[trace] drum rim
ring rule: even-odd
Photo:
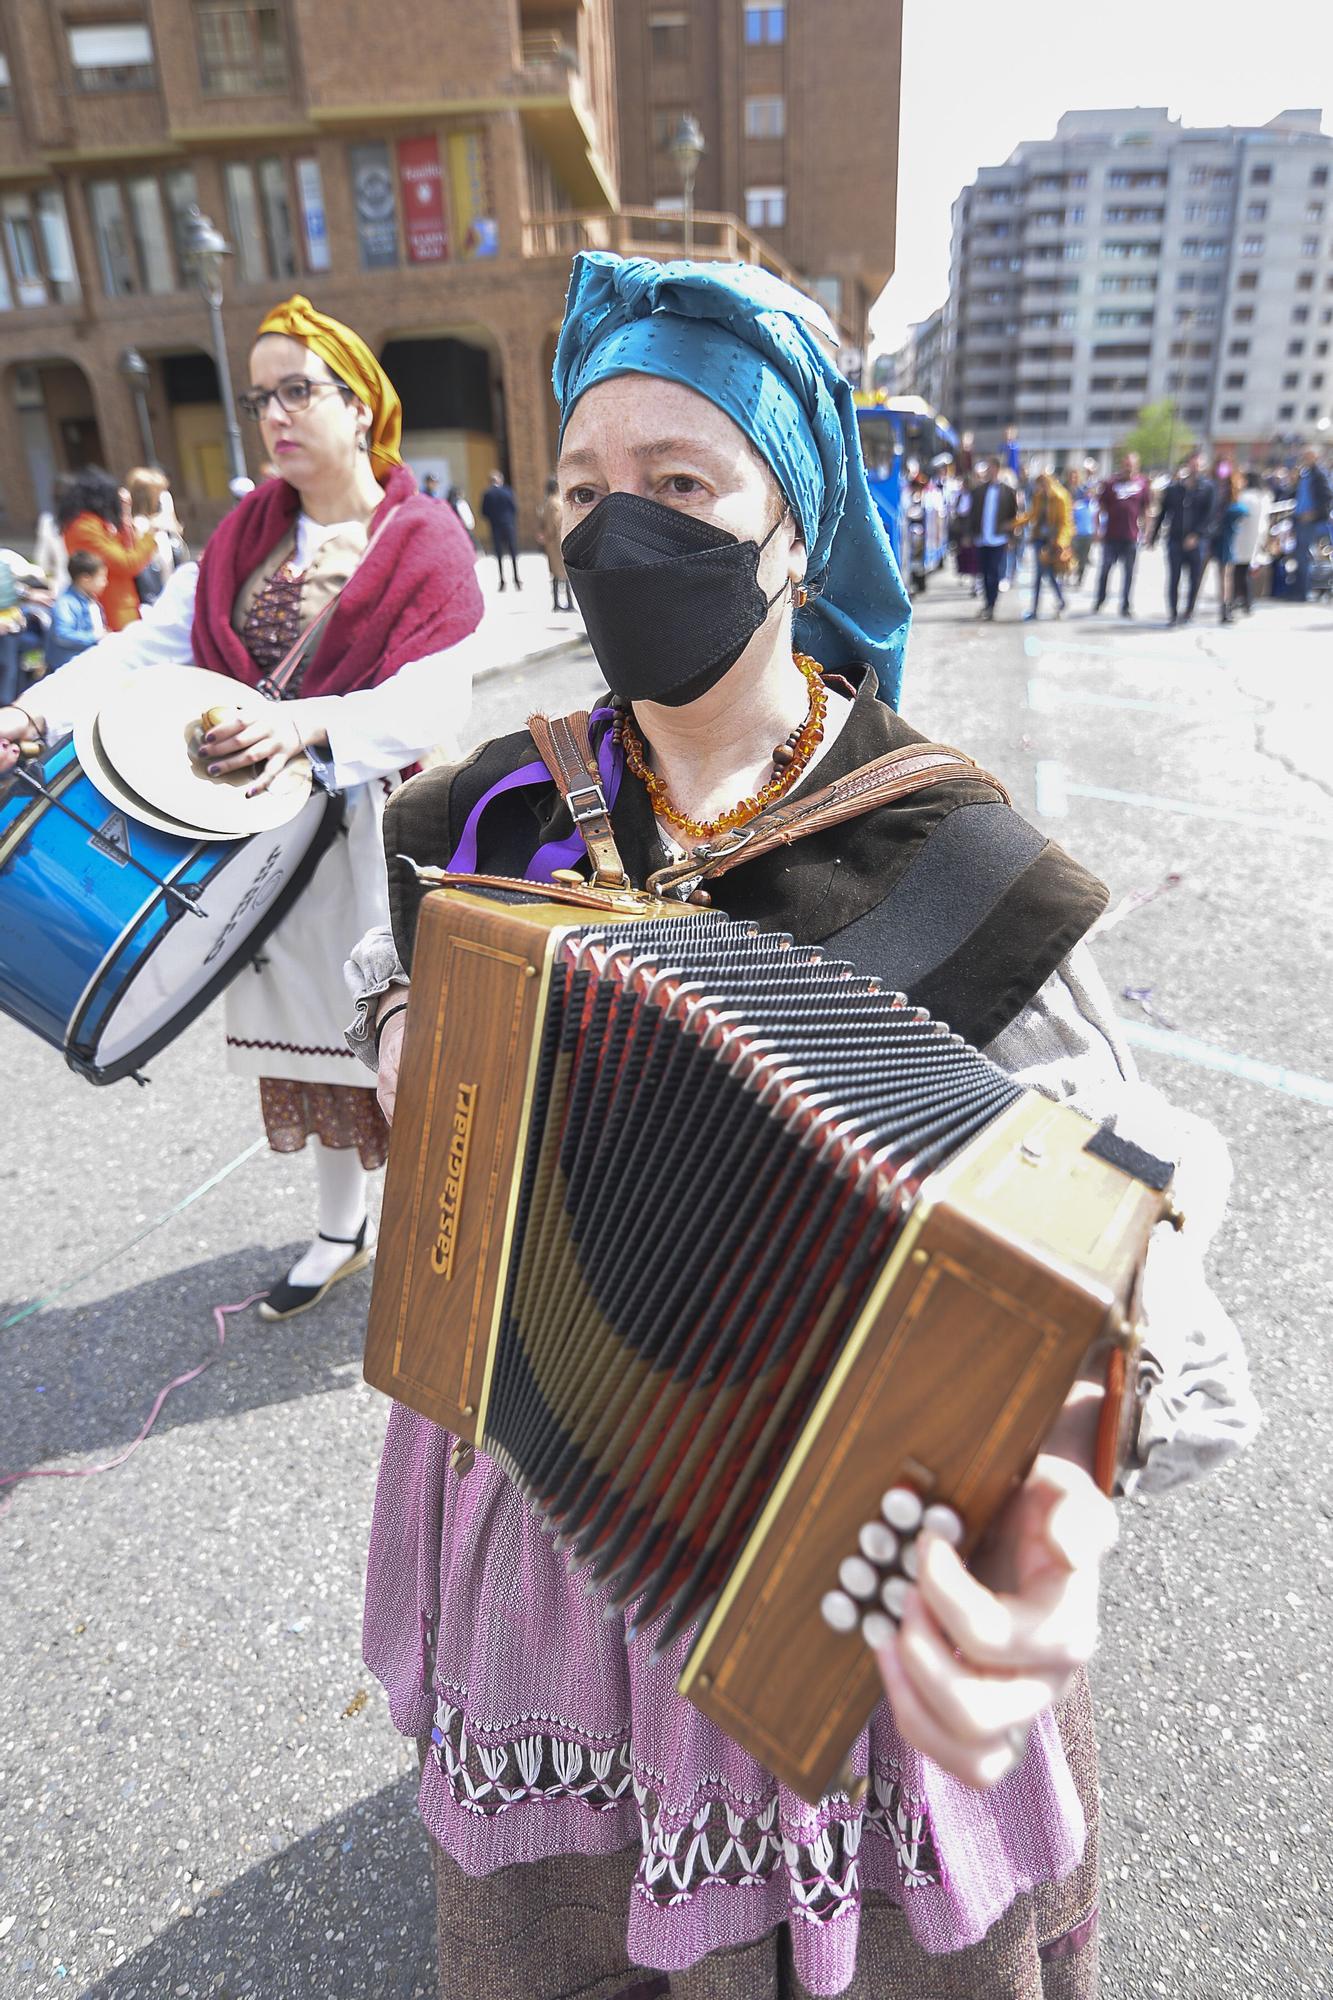
[[[302,893],[342,827],[346,812],[346,795],[336,791],[324,791],[324,811],[315,834],[291,876],[245,940],[245,949],[226,960],[177,1015],[124,1055],[107,1065],[98,1064],[90,1053],[73,1045],[71,1027],[83,1011],[96,974],[70,1017],[63,1050],[68,1066],[96,1085],[109,1085],[131,1076],[179,1037],[229,985],[241,966],[259,950]],[[103,966],[121,949],[127,932],[141,921],[156,896],[140,909],[102,960]],[[224,850],[223,866],[245,842],[200,838],[195,848],[216,845]],[[173,927],[167,925],[144,958],[149,958]],[[109,1004],[113,1009],[128,986],[128,979],[121,984]],[[261,839],[285,829],[264,829],[248,838]],[[177,921],[187,920],[183,912]]]

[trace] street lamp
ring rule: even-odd
[[[683,190],[684,253],[687,258],[693,255],[693,215],[694,187],[699,163],[706,149],[702,128],[694,114],[686,113],[682,117],[669,145],[669,150],[681,175]]]
[[[209,308],[215,361],[222,397],[231,479],[246,478],[245,458],[232,389],[221,309],[223,294],[223,260],[233,254],[230,244],[198,207],[193,205],[188,214],[185,236],[200,292]]]
[[[130,346],[119,357],[119,370],[129,384],[135,399],[145,465],[151,467],[156,463],[156,453],[146,393],[150,377],[149,365],[137,348]]]

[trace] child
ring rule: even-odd
[[[56,599],[45,647],[48,670],[55,670],[93,645],[107,633],[107,626],[100,602],[108,581],[108,567],[101,558],[87,550],[75,550],[69,557],[69,585]]]

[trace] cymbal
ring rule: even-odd
[[[267,790],[250,799],[245,794],[257,775],[257,765],[214,778],[191,752],[203,715],[209,709],[236,710],[247,720],[258,720],[269,705],[255,690],[218,673],[185,665],[142,668],[104,703],[97,716],[97,736],[102,761],[110,766],[121,785],[168,819],[211,838],[241,838],[286,824],[301,811],[309,797],[313,780],[310,763],[303,755],[290,763]]]
[[[87,716],[74,725],[75,746],[82,769],[108,801],[130,817],[157,830],[193,841],[243,840],[244,834],[220,835],[207,829],[186,823],[158,810],[123,781],[108,760],[102,746],[96,716]]]

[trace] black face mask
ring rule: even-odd
[[[622,491],[607,495],[561,543],[569,581],[587,627],[589,639],[612,693],[623,701],[649,700],[671,706],[685,705],[708,691],[733,666],[784,591],[766,600],[756,578],[760,555],[786,514],[760,543],[742,542],[728,532],[675,509]]]

